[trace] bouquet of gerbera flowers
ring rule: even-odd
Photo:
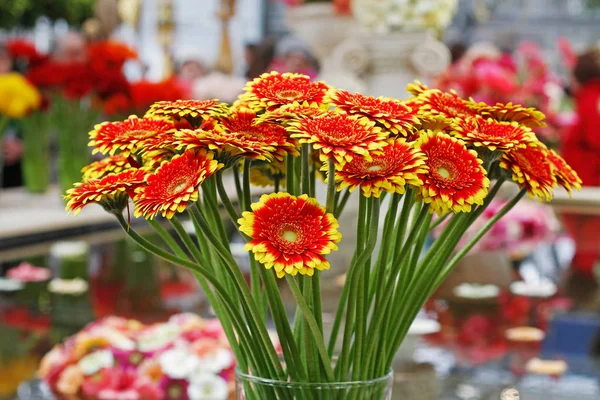
[[[447,93],[418,83],[408,86],[414,97],[406,101],[370,97],[333,88],[302,75],[268,73],[248,83],[245,92],[231,107],[216,101],[166,101],[153,104],[144,117],[98,124],[90,134],[94,148],[108,157],[85,168],[83,181],[67,192],[68,210],[76,212],[95,202],[114,214],[128,235],[141,246],[168,261],[190,269],[196,275],[221,322],[238,363],[241,398],[388,398],[390,392],[378,385],[389,381],[393,357],[424,302],[477,241],[526,194],[548,202],[558,184],[569,190],[581,186],[576,173],[556,154],[539,142],[530,127],[543,125],[541,112],[510,103],[491,105],[464,100],[452,92]],[[336,249],[341,239],[338,221],[354,189],[358,192],[357,242],[329,338],[324,337],[320,290],[320,271],[331,268],[325,256]],[[219,216],[219,197],[231,220],[247,240],[252,276],[248,285],[229,248],[225,227]],[[460,238],[488,206],[504,182],[512,180],[521,188],[517,195],[507,203],[455,254]],[[122,215],[132,199],[136,217],[144,217],[169,247],[168,251],[142,238]],[[274,183],[275,191],[254,202],[250,178],[255,167]],[[298,305],[291,325],[278,288],[278,278],[286,281]],[[227,172],[233,173],[239,205],[233,203],[222,179]],[[432,229],[448,218],[444,230],[425,253],[425,241]],[[268,320],[274,324],[281,344],[282,360],[267,332]],[[319,174],[326,180],[325,207],[315,198]],[[196,241],[187,234],[180,220],[189,217],[196,231]],[[154,218],[167,218],[180,242]],[[387,211],[380,230],[382,201]]]
[[[108,317],[93,323],[61,344],[54,347],[41,361],[38,373],[53,392],[64,398],[81,398],[97,400],[139,399],[148,400],[176,399],[199,400],[227,400],[233,391],[235,361],[220,323],[216,320],[206,320],[191,314],[180,314],[171,317],[167,323],[145,325],[137,321],[114,317]]]

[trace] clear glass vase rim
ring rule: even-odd
[[[284,381],[273,379],[260,377],[244,373],[237,367],[235,369],[236,378],[240,377],[246,380],[253,382],[274,385],[282,387],[300,387],[315,386],[327,388],[342,387],[371,385],[387,381],[393,376],[393,369],[390,369],[388,373],[380,377],[366,380],[338,382],[304,382]]]

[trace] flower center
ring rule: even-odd
[[[298,233],[294,231],[290,230],[285,230],[282,234],[282,239],[288,242],[296,242],[298,238]]]
[[[372,165],[368,167],[367,166],[367,171],[372,172],[377,172],[382,170],[384,168],[380,165]]]
[[[172,182],[171,183],[169,187],[169,193],[172,194],[177,194],[181,192],[187,188],[189,184],[188,180],[184,178],[183,179],[179,179]]]
[[[449,170],[444,167],[442,167],[438,168],[438,171],[437,171],[440,176],[445,179],[449,179],[451,176],[451,174]]]
[[[291,100],[299,98],[302,94],[300,91],[291,89],[286,89],[288,90],[283,90],[278,92],[278,96],[285,99]]]
[[[121,132],[121,137],[129,137],[142,138],[146,138],[152,135],[154,133],[151,131],[140,129],[136,129],[138,130],[129,130]]]

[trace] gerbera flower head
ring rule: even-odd
[[[112,173],[117,173],[135,167],[131,164],[133,160],[121,153],[120,154],[109,156],[101,160],[93,162],[81,169],[82,174],[83,172],[83,182],[87,181],[91,179],[98,179]]]
[[[288,154],[297,155],[298,153],[296,140],[291,139],[287,131],[281,126],[277,124],[266,123],[262,123],[257,120],[255,111],[247,109],[243,109],[239,111],[233,112],[230,116],[222,118],[221,123],[228,133],[248,142],[255,143],[260,143],[264,146],[274,149],[268,158],[273,158],[282,161],[284,156]]]
[[[466,102],[453,91],[447,92],[443,92],[437,89],[431,89],[421,93],[416,100],[419,106],[419,113],[425,113],[438,114],[450,118],[465,118],[474,116],[475,112],[468,107]]]
[[[470,212],[472,205],[477,204],[481,205],[487,193],[490,182],[479,158],[474,150],[468,150],[463,142],[444,133],[432,131],[425,131],[415,143],[415,147],[425,154],[428,171],[418,177],[424,182],[419,188],[419,195],[426,203],[430,203],[432,211],[436,212],[440,215],[450,211],[459,212]]]
[[[322,116],[311,119],[304,119],[290,122],[288,130],[292,132],[291,136],[298,139],[302,143],[312,143],[314,149],[321,149],[321,159],[324,161],[331,156],[335,157],[336,161],[341,164],[352,159],[356,155],[362,155],[369,159],[369,151],[384,148],[386,136],[374,122],[362,117],[330,112]]]
[[[250,184],[261,187],[274,186],[276,180],[281,185],[285,185],[286,180],[285,173],[285,163],[276,160],[269,162],[258,160],[253,160],[250,170]],[[240,164],[240,169],[242,169],[244,165]]]
[[[335,179],[338,184],[338,190],[348,187],[351,192],[360,185],[364,197],[380,197],[382,191],[394,193],[404,193],[406,183],[417,186],[423,184],[418,176],[427,172],[424,154],[415,149],[402,138],[388,139],[386,146],[379,151],[371,153],[371,161],[359,155],[336,170]]]
[[[96,125],[93,130],[89,133],[91,140],[89,146],[95,146],[94,153],[99,152],[103,154],[108,153],[114,155],[118,150],[125,156],[143,150],[149,150],[150,146],[151,148],[160,147],[164,139],[165,140],[171,135],[171,131],[174,127],[173,123],[165,120],[150,118],[139,118],[135,116],[130,116],[127,120],[120,122],[106,122]]]
[[[521,188],[526,188],[531,198],[537,197],[541,200],[550,201],[553,196],[553,189],[557,183],[557,178],[555,177],[552,164],[548,161],[549,151],[540,143],[533,143],[524,148],[515,149],[503,155],[499,162],[500,167],[510,171],[512,174],[512,180],[518,184]]]
[[[299,274],[312,276],[315,270],[329,270],[329,262],[322,256],[338,249],[336,244],[340,241],[341,235],[337,230],[339,224],[332,214],[326,213],[325,208],[320,206],[316,199],[303,195],[297,197],[286,193],[273,193],[261,197],[259,202],[252,204],[252,212],[245,211],[238,221],[240,225],[239,230],[253,239],[245,245],[245,250],[253,252],[256,260],[261,263],[268,269],[274,268],[279,279],[286,274],[294,275]]]
[[[545,116],[542,112],[534,108],[528,108],[521,105],[510,103],[510,102],[506,104],[498,103],[494,105],[489,105],[483,102],[477,103],[472,100],[470,100],[467,104],[469,108],[485,118],[492,118],[499,121],[505,121],[516,122],[527,127],[533,128],[547,126],[544,122]]]
[[[86,205],[95,203],[99,204],[107,211],[113,213],[121,213],[126,206],[128,198],[133,196],[135,189],[144,182],[145,172],[139,169],[130,169],[125,171],[108,175],[100,179],[91,179],[83,183],[76,183],[74,188],[67,190],[65,197],[68,202],[66,208],[69,212],[73,212],[76,216]]]
[[[553,167],[553,171],[557,180],[558,184],[564,187],[571,196],[572,189],[581,190],[582,181],[578,175],[566,162],[561,156],[557,154],[554,150],[550,149],[548,153],[548,160]]]
[[[478,117],[461,120],[456,129],[453,133],[468,144],[472,144],[477,147],[484,147],[492,151],[507,151],[513,148],[525,147],[527,143],[535,140],[535,136],[529,127],[518,124],[517,122],[499,121],[489,118]]]
[[[286,73],[280,74],[274,71],[269,73],[265,73],[247,84],[245,88],[247,95],[243,97],[249,101],[253,109],[265,109],[270,110],[286,104],[291,104],[295,102],[302,103],[304,102],[320,104],[324,102],[329,86],[323,82],[312,82],[308,76],[294,73]]]
[[[406,90],[414,96],[418,96],[421,94],[430,90],[428,86],[425,85],[418,80],[415,80],[415,81],[408,84],[406,88]]]
[[[222,115],[227,112],[227,106],[216,99],[211,99],[209,100],[186,100],[164,101],[158,101],[151,106],[146,115],[149,116],[159,116],[170,117],[175,119],[186,118],[190,117],[194,119],[198,118],[205,119]]]
[[[215,151],[219,160],[229,166],[242,157],[271,161],[272,159],[283,160],[283,156],[287,154],[297,155],[297,146],[284,128],[276,124],[264,123],[256,123],[256,115],[252,110],[245,109],[238,112],[233,112],[231,116],[222,119],[222,124],[209,130],[201,129],[192,130],[188,129],[181,129],[175,133],[175,143],[179,149],[206,148]]]
[[[178,212],[183,212],[189,203],[198,200],[198,190],[201,183],[219,169],[222,165],[213,159],[213,154],[202,149],[197,152],[189,150],[180,155],[176,155],[169,161],[161,165],[156,172],[147,176],[145,185],[138,187],[134,196],[135,208],[135,217],[142,216],[148,219],[153,219],[159,212],[163,217],[172,218]]]
[[[330,90],[329,97],[332,103],[340,109],[350,114],[355,114],[363,116],[382,125],[388,130],[395,134],[401,133],[405,136],[410,132],[418,121],[416,116],[417,109],[414,110],[399,100],[389,98],[366,96],[359,93],[353,93],[343,90]]]
[[[272,111],[262,114],[259,118],[259,122],[266,122],[285,123],[295,119],[312,118],[326,114],[330,110],[330,106],[327,104],[310,103],[306,102],[300,103],[296,102],[284,105]]]

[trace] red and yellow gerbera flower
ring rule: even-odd
[[[216,152],[219,160],[228,164],[241,157],[245,157],[269,161],[274,159],[281,160],[285,154],[297,154],[297,147],[294,140],[290,138],[286,130],[278,125],[266,123],[256,123],[256,113],[246,109],[242,111],[235,112],[229,117],[223,118],[222,125],[210,130],[198,129],[194,130],[184,129],[175,132],[175,143],[180,149],[207,148]]]
[[[382,191],[394,193],[404,193],[406,184],[421,185],[422,183],[418,176],[427,172],[424,154],[414,148],[403,139],[388,139],[386,146],[379,151],[371,153],[371,161],[359,155],[355,157],[336,171],[335,179],[338,184],[338,190],[348,187],[351,192],[360,185],[364,197],[380,197]]]
[[[227,110],[227,106],[216,99],[209,100],[187,100],[161,101],[157,102],[152,105],[147,113],[150,116],[162,116],[184,118],[189,116],[193,118],[197,118],[200,117],[204,119],[225,114]]]
[[[81,169],[82,174],[83,172],[83,182],[87,181],[91,179],[98,179],[112,173],[116,173],[133,168],[131,161],[133,161],[121,153],[113,156],[109,156],[101,160],[93,162]]]
[[[351,116],[347,114],[329,113],[313,119],[304,119],[290,122],[288,130],[292,132],[292,137],[298,139],[302,143],[312,143],[314,149],[321,149],[321,159],[324,161],[331,156],[335,157],[336,161],[341,164],[352,159],[353,155],[362,155],[369,159],[369,151],[380,149],[385,146],[386,135],[382,132],[380,128],[375,126],[375,122],[371,121],[365,117]]]
[[[309,103],[305,101],[306,102],[300,103],[296,102],[284,105],[272,111],[262,114],[259,118],[259,122],[266,122],[285,123],[297,119],[318,117],[329,112],[330,106],[326,104]]]
[[[141,150],[146,150],[146,146],[156,147],[160,147],[163,140],[169,137],[174,126],[171,122],[163,120],[150,118],[139,118],[135,116],[131,116],[127,120],[120,122],[106,122],[96,125],[93,130],[89,134],[92,139],[88,145],[95,146],[94,153],[99,152],[103,154],[108,153],[112,155],[119,151],[126,156]]]
[[[331,102],[340,109],[350,114],[355,114],[363,116],[381,124],[388,130],[395,134],[401,133],[405,136],[413,129],[418,120],[416,116],[418,109],[412,109],[401,101],[389,98],[366,96],[359,93],[353,93],[343,90],[331,90],[329,94]]]
[[[564,187],[571,196],[572,189],[581,190],[582,181],[576,172],[568,165],[564,159],[553,150],[550,149],[548,153],[548,160],[553,167],[553,171],[557,180],[558,184]]]
[[[510,103],[510,102],[506,104],[498,103],[494,105],[489,105],[483,102],[477,103],[471,100],[466,104],[474,111],[485,118],[492,118],[499,121],[506,121],[515,122],[531,128],[547,126],[544,122],[545,116],[542,112],[534,108],[528,108],[521,105]]]
[[[406,88],[406,90],[414,96],[417,96],[430,90],[430,88],[426,85],[420,82],[419,80],[415,80],[414,82],[408,84]]]
[[[553,167],[548,159],[549,153],[545,147],[540,143],[534,143],[526,147],[513,150],[503,155],[500,161],[499,166],[512,172],[512,180],[518,184],[521,188],[526,188],[531,198],[537,197],[541,200],[550,201],[553,196],[553,188],[557,185],[557,180],[553,172]]]
[[[108,175],[100,179],[91,179],[83,183],[76,183],[74,188],[67,190],[65,197],[68,202],[65,208],[76,215],[87,205],[96,203],[100,205],[110,212],[115,213],[121,212],[127,204],[127,199],[133,196],[136,188],[144,183],[145,171],[138,169],[130,169],[125,171]]]
[[[242,97],[251,103],[253,108],[261,108],[270,110],[279,106],[296,102],[301,103],[306,102],[319,104],[323,103],[329,86],[322,82],[312,82],[308,76],[294,73],[285,73],[272,72],[262,74],[261,76],[248,83],[245,89],[246,93]]]
[[[275,149],[269,154],[276,159],[282,161],[284,156],[288,154],[298,155],[296,140],[291,139],[286,129],[276,124],[258,122],[256,117],[256,113],[248,109],[244,109],[232,113],[227,117],[222,118],[221,122],[226,131],[230,134],[243,139],[248,142],[255,143],[259,143],[266,147]]]
[[[415,147],[421,150],[427,156],[426,163],[429,172],[419,175],[424,184],[418,188],[419,194],[426,203],[430,203],[432,211],[436,212],[440,215],[450,211],[459,212],[470,212],[473,205],[478,204],[483,204],[483,200],[487,194],[490,181],[486,176],[486,172],[482,165],[482,161],[477,157],[477,153],[473,150],[468,150],[463,142],[444,133],[431,131],[425,131],[415,143]]]
[[[161,165],[155,173],[147,176],[145,185],[138,187],[134,196],[135,208],[135,216],[143,216],[148,219],[153,219],[159,212],[163,217],[172,218],[178,212],[183,212],[189,203],[198,200],[199,185],[222,166],[213,158],[213,154],[202,150],[196,152],[189,150],[181,155],[174,156],[171,160]]]
[[[300,274],[312,276],[315,270],[329,270],[329,262],[322,256],[338,249],[336,244],[341,240],[341,235],[337,230],[339,224],[332,214],[326,213],[325,208],[320,206],[316,199],[303,195],[297,197],[286,193],[274,193],[267,195],[263,195],[258,203],[252,204],[252,212],[244,212],[242,217],[238,221],[240,231],[249,236],[252,240],[246,244],[244,250],[253,252],[256,260],[261,263],[268,269],[274,268],[278,277]]]
[[[476,114],[468,107],[466,102],[453,91],[449,92],[443,92],[437,89],[431,89],[421,93],[416,100],[416,101],[419,106],[419,112],[424,113],[439,114],[451,118],[465,118],[472,117]]]
[[[505,151],[515,148],[525,147],[527,143],[537,140],[531,129],[516,122],[502,121],[498,121],[491,118],[485,119],[481,117],[477,117],[460,121],[456,129],[453,133],[468,144],[472,144],[477,147],[485,147],[492,151],[498,150]]]

